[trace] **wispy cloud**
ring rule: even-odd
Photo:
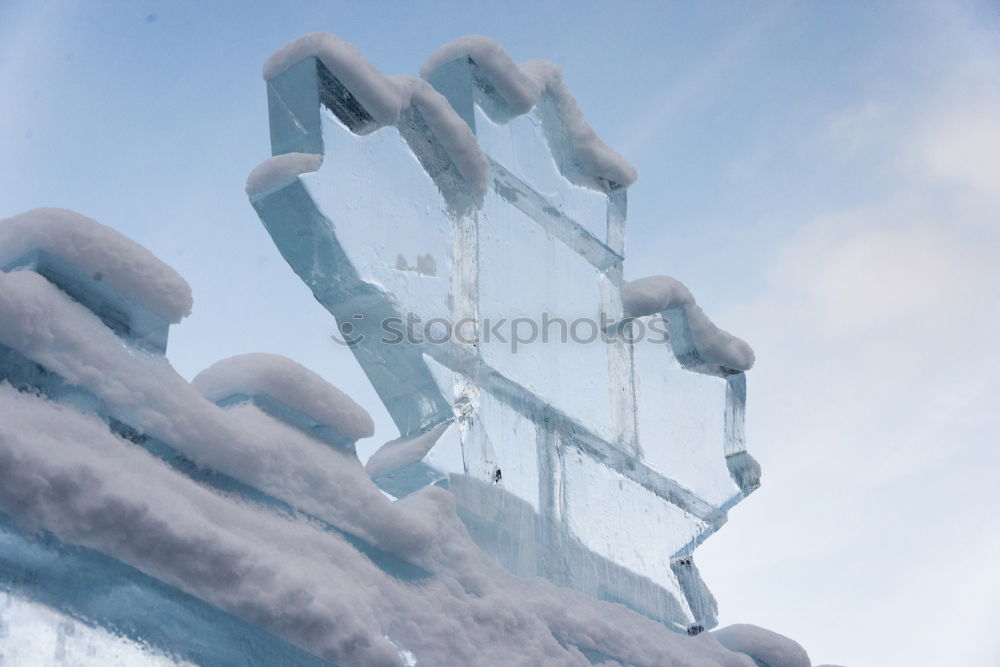
[[[770,260],[768,290],[725,318],[756,347],[759,363],[751,374],[750,450],[762,460],[765,475],[762,490],[736,511],[730,525],[704,547],[701,564],[721,601],[723,620],[769,623],[808,646],[815,660],[857,665],[994,664],[1000,655],[990,629],[1000,595],[1000,577],[989,564],[997,552],[995,508],[1000,502],[994,478],[1000,455],[995,446],[1000,417],[995,407],[1000,398],[1000,272],[995,263],[1000,254],[1000,49],[981,39],[983,29],[952,17],[950,40],[966,45],[957,52],[941,53],[940,77],[918,95],[885,95],[877,101],[861,100],[815,127],[814,146],[835,147],[863,165],[856,178],[878,173],[885,179],[880,194],[814,216],[786,239]],[[961,635],[944,629],[960,617]],[[730,555],[736,551],[747,557],[736,565]]]
[[[743,54],[762,39],[787,12],[792,3],[781,2],[773,4],[741,27],[713,56],[701,62],[686,72],[684,76],[670,83],[646,106],[646,110],[633,125],[631,130],[620,147],[621,153],[632,159],[639,158],[646,148],[665,128],[669,127],[678,110],[719,83],[735,64],[739,63]]]

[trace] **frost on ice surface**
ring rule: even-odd
[[[466,526],[478,544],[516,574],[540,576],[598,598],[615,601],[679,630],[696,632],[715,625],[715,604],[691,559],[694,548],[724,523],[728,509],[759,485],[759,468],[743,445],[744,375],[754,359],[748,345],[713,326],[682,285],[661,277],[628,283],[623,280],[626,191],[636,171],[600,140],[585,120],[556,66],[540,60],[518,65],[494,41],[481,37],[460,38],[431,55],[419,79],[382,76],[357,50],[334,37],[313,33],[282,48],[266,66],[273,152],[321,154],[322,166],[265,192],[251,193],[251,201],[285,259],[331,313],[401,433],[372,456],[366,468],[385,491],[400,498],[433,484],[452,490]],[[526,331],[551,319],[594,327],[591,342],[536,342],[514,347],[489,324],[520,318]],[[670,343],[620,335],[660,325]],[[411,316],[419,317],[416,336],[403,333]]]

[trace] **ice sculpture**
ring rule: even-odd
[[[382,488],[399,498],[430,485],[448,487],[458,500],[460,515],[477,543],[517,574],[538,575],[604,600],[617,601],[681,631],[695,634],[715,624],[715,605],[692,560],[693,549],[725,522],[727,510],[758,486],[759,468],[743,447],[744,374],[754,360],[749,346],[712,326],[683,286],[663,276],[626,283],[623,272],[627,188],[635,179],[635,170],[601,141],[583,119],[557,68],[541,60],[518,65],[493,41],[475,36],[454,41],[430,56],[420,78],[383,76],[351,46],[330,35],[315,32],[285,46],[265,64],[273,157],[250,174],[246,191],[281,254],[338,322],[338,336],[351,347],[401,433],[372,456],[366,468]],[[657,342],[637,334],[658,328],[670,335]],[[543,333],[589,341],[540,341]]]
[[[187,282],[145,249],[89,218],[60,209],[38,209],[0,222],[0,662],[39,660],[45,664],[352,665],[527,664],[696,664],[707,667],[806,665],[809,659],[794,642],[752,627],[702,634],[714,621],[714,604],[690,558],[694,547],[721,524],[728,508],[756,486],[760,472],[742,446],[743,373],[753,360],[748,346],[714,327],[681,284],[662,276],[626,283],[621,276],[626,187],[635,173],[592,134],[552,65],[514,65],[498,47],[482,39],[460,40],[433,56],[427,79],[383,78],[348,44],[316,33],[285,47],[267,65],[275,156],[251,174],[247,191],[282,253],[333,315],[402,433],[361,466],[354,443],[374,430],[366,410],[302,365],[270,354],[242,355],[219,361],[187,383],[164,358],[170,328],[191,311]],[[536,319],[592,328],[592,342],[531,341],[520,330]],[[670,336],[657,341],[636,334],[660,328]]]

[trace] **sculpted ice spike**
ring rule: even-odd
[[[715,624],[715,604],[692,561],[692,550],[724,523],[727,510],[758,486],[759,470],[743,446],[744,374],[754,361],[749,346],[712,326],[683,285],[661,276],[628,283],[622,279],[627,188],[636,178],[634,169],[603,143],[586,123],[555,66],[541,60],[517,65],[497,44],[480,36],[458,39],[432,55],[419,78],[383,76],[352,47],[329,34],[313,33],[285,46],[265,64],[273,154],[247,180],[249,198],[284,258],[337,320],[340,338],[350,346],[401,432],[372,456],[366,468],[383,489],[399,497],[433,484],[451,489],[458,501],[460,514],[477,543],[516,573],[543,576],[603,599],[617,601],[690,634]]]

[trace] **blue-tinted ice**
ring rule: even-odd
[[[0,659],[72,664],[193,662],[199,664],[428,664],[614,660],[628,664],[737,663],[713,641],[679,637],[658,623],[541,580],[511,576],[470,543],[467,534],[514,573],[542,576],[596,598],[620,602],[691,635],[714,623],[715,606],[691,559],[692,549],[721,525],[729,507],[758,485],[758,468],[743,446],[744,375],[753,357],[747,345],[713,327],[682,284],[664,276],[622,281],[626,189],[635,173],[586,127],[555,68],[539,61],[519,66],[483,38],[458,40],[433,56],[425,79],[382,77],[347,44],[316,32],[285,47],[266,65],[274,156],[251,174],[247,191],[283,255],[333,315],[399,428],[400,438],[386,444],[362,467],[353,444],[373,431],[365,409],[305,367],[276,355],[250,354],[219,361],[188,383],[164,358],[169,326],[191,312],[191,293],[183,279],[142,247],[94,221],[69,211],[42,208],[0,222],[0,615]]]
[[[304,54],[267,80],[273,162],[248,190],[253,204],[285,259],[338,321],[339,337],[347,340],[402,434],[373,455],[367,467],[385,491],[400,497],[433,483],[450,489],[458,498],[460,514],[478,543],[516,573],[541,576],[604,599],[618,601],[674,627],[692,632],[715,625],[715,604],[693,565],[692,550],[724,523],[727,510],[757,487],[759,473],[743,445],[744,374],[702,356],[682,307],[626,320],[622,300],[627,185],[596,170],[558,88],[541,86],[527,110],[501,94],[511,75],[472,53],[437,63],[424,75],[473,134],[486,172],[484,189],[469,168],[468,148],[429,99],[401,96],[400,112],[389,121],[361,101],[374,95],[349,62]],[[547,332],[551,338],[511,346],[511,326],[489,327],[523,317],[519,335]],[[411,336],[400,335],[409,316],[420,317]],[[641,328],[648,337],[634,342],[621,334]],[[669,342],[648,335],[656,327],[669,331]]]

